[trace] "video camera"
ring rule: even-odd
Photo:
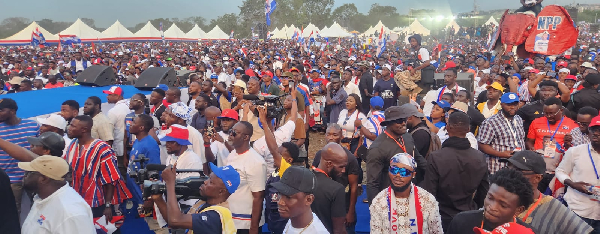
[[[160,172],[164,170],[167,166],[159,164],[149,164],[144,167],[143,164],[149,160],[144,155],[140,154],[137,159],[133,160],[135,162],[139,162],[142,168],[137,170],[131,170],[128,175],[135,180],[136,184],[143,185],[143,191],[142,191],[144,199],[148,198],[150,195],[163,194],[166,192],[166,185],[164,181],[160,181]],[[203,175],[201,170],[179,169],[176,173],[198,173],[198,176],[191,176],[184,179],[176,179],[175,192],[178,199],[204,199],[200,194],[199,187],[209,178]]]
[[[243,95],[243,99],[251,101],[253,105],[258,106],[266,106],[267,110],[267,118],[279,119],[279,118],[283,113],[283,104],[281,100],[282,96],[268,95]],[[253,112],[255,116],[259,116],[258,110],[256,108]]]

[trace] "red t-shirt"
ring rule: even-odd
[[[548,122],[546,116],[537,118],[531,123],[527,137],[529,139],[535,139],[535,144],[534,146],[536,150],[543,148],[543,140],[544,136],[549,136],[551,137],[556,130],[556,134],[554,135],[554,139],[558,144],[563,145],[564,141],[564,136],[569,133],[570,133],[572,129],[580,127],[580,126],[571,119],[567,117],[563,117],[564,119],[558,128],[559,121],[552,125],[548,128]]]
[[[60,87],[64,87],[63,83],[59,82],[55,83],[57,84],[52,85],[51,83],[47,83],[45,86],[46,89],[56,88]]]

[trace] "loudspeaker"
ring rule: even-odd
[[[472,73],[458,73],[456,82],[459,86],[464,88],[473,95],[474,89],[474,74]],[[444,73],[435,73],[434,76],[435,82],[434,89],[439,89],[439,88],[444,86]]]
[[[76,82],[81,85],[88,86],[108,86],[116,83],[116,76],[111,66],[105,66],[95,65],[90,67],[89,67],[84,70],[77,77]]]
[[[135,85],[136,88],[141,89],[151,90],[155,88],[160,84],[165,84],[170,87],[174,87],[177,81],[176,71],[172,68],[153,67],[145,70],[140,76],[136,82]]]

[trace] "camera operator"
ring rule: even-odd
[[[166,195],[167,199],[166,203],[162,195],[151,195],[159,210],[168,221],[169,227],[173,228],[188,229],[192,229],[187,234],[196,233],[236,233],[236,228],[233,222],[231,211],[228,208],[227,198],[235,192],[240,183],[240,175],[232,166],[216,167],[213,163],[209,163],[212,172],[209,177],[199,189],[200,193],[204,200],[199,200],[186,214],[182,213],[177,202],[175,189],[176,171],[176,165],[166,168],[162,173],[162,177],[166,185]]]
[[[261,137],[264,136],[264,132],[259,124],[258,116],[254,116],[254,107],[252,106],[252,100],[255,100],[260,94],[260,83],[257,77],[251,77],[248,83],[247,87],[248,95],[243,96],[244,100],[237,105],[242,105],[240,109],[242,109],[246,105],[250,105],[250,112],[246,113],[247,110],[243,110],[240,116],[243,121],[247,121],[252,124],[253,128],[253,133],[251,139],[250,138],[251,146],[257,140]]]
[[[191,144],[189,140],[189,130],[183,126],[175,124],[170,126],[168,130],[165,131],[166,134],[160,138],[160,141],[167,143],[165,144],[168,156],[165,164],[168,166],[179,165],[179,169],[185,169],[202,170],[203,166],[199,156],[192,150],[187,147]],[[180,200],[179,203],[183,205],[191,206],[196,203],[197,199],[190,199],[188,200]],[[177,173],[177,179],[184,179],[196,175],[193,173]],[[157,220],[162,228],[166,223],[162,217],[162,214],[158,212],[157,215]]]

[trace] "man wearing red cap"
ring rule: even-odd
[[[262,73],[262,82],[260,86],[260,92],[264,94],[269,94],[279,96],[281,91],[278,85],[277,84],[273,84],[273,73],[270,71],[266,71]]]
[[[123,97],[124,92],[121,87],[117,86],[113,86],[108,90],[104,90],[103,93],[107,94],[107,99],[109,104],[114,104],[116,105],[107,112],[107,117],[111,124],[114,126],[113,131],[113,135],[114,141],[112,146],[117,156],[120,160],[118,161],[121,163],[123,162],[122,158],[124,154],[124,145],[125,119],[127,114],[131,113],[127,101]]]

